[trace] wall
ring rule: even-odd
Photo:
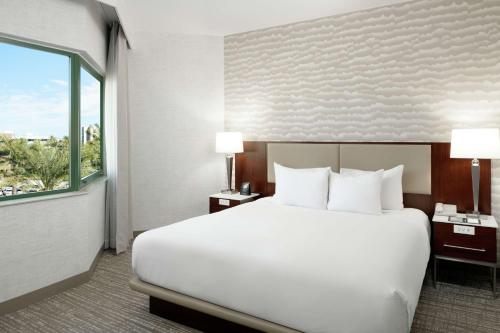
[[[412,2],[229,36],[225,38],[225,130],[242,130],[247,140],[370,141],[449,141],[451,129],[455,127],[500,127],[500,2],[484,0],[426,0]],[[492,201],[494,214],[500,222],[500,163],[493,162]]]
[[[31,203],[5,206],[0,207],[2,220],[0,226],[0,268],[0,303],[10,299],[44,287],[81,273],[87,271],[103,244],[104,234],[104,204],[105,182],[101,181],[90,185],[82,194],[51,200],[44,200]]]
[[[223,37],[163,34],[152,31],[130,31],[134,38],[134,43],[129,55],[129,100],[131,203],[131,217],[136,231],[149,229],[180,221],[187,218],[208,213],[208,196],[220,190],[224,185],[224,156],[215,153],[215,132],[223,130],[224,87],[223,78]]]
[[[0,34],[12,35],[27,40],[41,42],[46,45],[60,47],[72,51],[77,51],[85,54],[87,59],[101,70],[105,68],[107,49],[106,35],[107,31],[98,4],[92,0],[0,0]]]
[[[104,236],[104,181],[88,186],[80,195],[13,205],[13,201],[0,204],[0,302],[13,298],[60,281],[88,270],[92,261],[103,244]],[[61,0],[0,0],[0,35],[8,35],[62,48],[79,51],[91,58],[92,62],[100,67],[105,69],[106,46],[106,28],[97,4],[93,1]]]

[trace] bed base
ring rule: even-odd
[[[262,319],[195,298],[164,288],[141,281],[138,277],[133,277],[129,283],[131,289],[145,294],[150,296],[150,312],[154,314],[190,327],[209,333],[213,332],[250,333],[266,332],[271,333],[302,333],[296,330]]]
[[[193,310],[158,298],[150,296],[149,301],[150,313],[189,327],[208,333],[232,332],[233,333],[262,333],[262,331],[251,328],[212,316],[205,313]]]

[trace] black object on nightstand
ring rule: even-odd
[[[242,195],[238,193],[234,194],[217,193],[210,196],[209,199],[209,212],[210,214],[214,213],[236,206],[256,200],[260,197],[260,193],[252,193],[249,195]]]
[[[443,260],[452,261],[489,267],[492,273],[492,287],[494,298],[496,295],[496,279],[497,257],[497,239],[496,234],[498,226],[494,217],[487,215],[481,215],[479,223],[475,224],[464,222],[451,222],[449,216],[442,216],[434,215],[432,224],[433,228],[433,236],[434,268],[433,276],[434,286],[436,286],[438,274],[438,261]]]
[[[244,195],[247,196],[251,195],[251,186],[249,182],[243,182],[240,187],[240,195]]]

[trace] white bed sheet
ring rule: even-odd
[[[428,217],[417,209],[404,209],[400,211],[388,211],[381,215],[369,215],[309,209],[276,204],[269,197],[214,214],[198,217],[143,233],[137,237],[133,245],[132,263],[135,274],[143,281],[280,324],[304,332],[409,332],[430,253]]]

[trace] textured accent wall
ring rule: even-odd
[[[448,141],[452,127],[500,127],[500,0],[425,0],[411,2],[229,36],[225,38],[225,129],[242,131],[247,139],[257,140],[418,141]],[[494,212],[500,214],[500,165],[494,162],[492,186]]]
[[[449,140],[449,130],[455,126],[482,126],[500,122],[500,1],[427,0],[418,1],[230,36],[225,38],[225,86],[226,128],[233,130],[242,130],[248,139],[275,140]]]

